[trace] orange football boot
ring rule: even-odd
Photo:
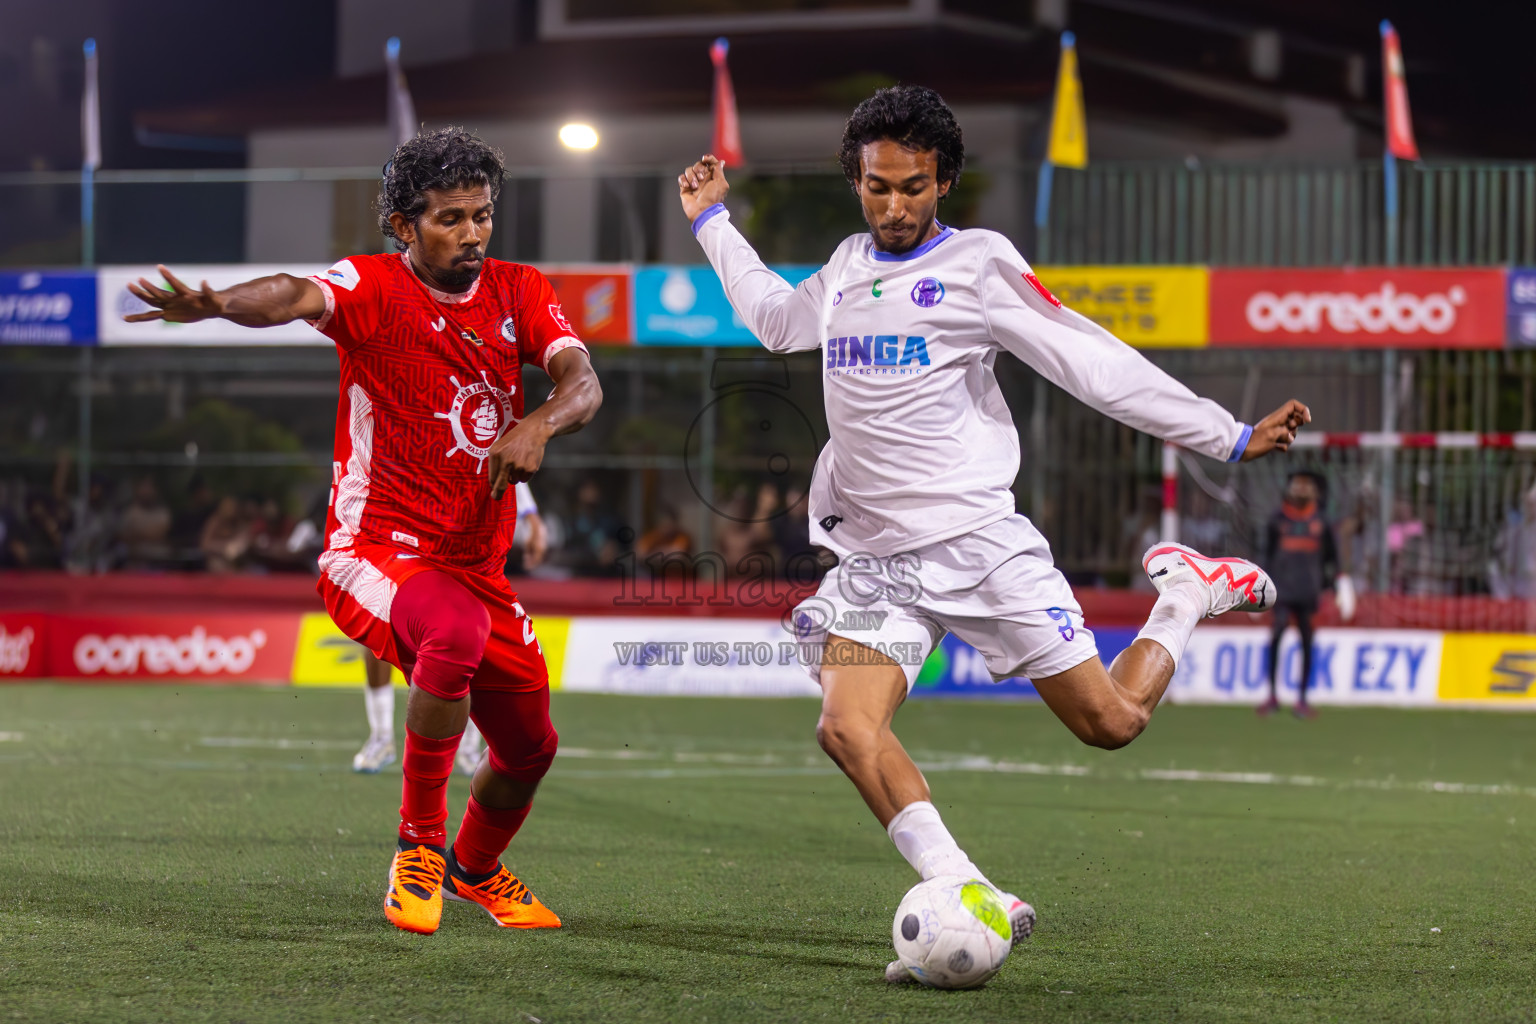
[[[442,891],[446,868],[445,854],[442,848],[401,840],[391,865],[389,886],[384,902],[385,914],[390,923],[403,930],[420,934],[433,934],[439,926],[442,910]]]
[[[479,904],[501,927],[518,928],[560,928],[560,918],[542,904],[520,880],[499,862],[495,872],[476,881],[459,867],[450,849],[448,856],[449,866],[443,886],[443,897],[448,900]]]

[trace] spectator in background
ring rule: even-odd
[[[744,488],[737,489],[716,518],[713,533],[715,545],[728,574],[762,574],[763,568],[753,569],[748,560],[754,555],[769,555],[772,543],[771,519],[778,509],[778,493],[771,484],[765,483],[760,486],[755,506]]]
[[[673,554],[689,555],[692,549],[692,538],[681,527],[675,509],[669,505],[663,505],[657,523],[639,538],[636,544],[636,554],[642,563],[653,557],[664,557]]]
[[[251,544],[250,524],[242,513],[240,504],[233,496],[225,496],[219,502],[203,529],[200,544],[209,571],[223,573],[238,571],[248,552]]]
[[[174,517],[171,533],[171,542],[179,556],[186,558],[200,558],[203,528],[217,504],[217,499],[203,476],[199,473],[194,475],[188,484],[185,505]]]
[[[1335,534],[1322,511],[1323,478],[1309,472],[1293,472],[1288,479],[1282,506],[1268,522],[1262,565],[1272,578],[1279,598],[1273,613],[1272,637],[1268,652],[1269,699],[1257,709],[1260,715],[1268,715],[1279,709],[1278,690],[1280,645],[1291,618],[1295,619],[1300,638],[1302,659],[1298,698],[1294,710],[1297,717],[1310,718],[1316,715],[1306,698],[1313,661],[1313,621],[1323,589],[1334,589],[1339,563]]]
[[[809,519],[804,507],[808,496],[805,489],[797,484],[791,484],[784,492],[783,506],[772,521],[772,530],[779,563],[780,574],[796,582],[810,582],[821,577],[830,566],[831,553],[812,544],[809,538]]]
[[[1495,541],[1494,558],[1489,567],[1490,592],[1497,598],[1529,600],[1536,595],[1536,484],[1525,491],[1518,506],[1508,510],[1506,520]]]
[[[11,516],[5,530],[5,544],[8,550],[8,560],[14,567],[33,569],[57,569],[62,567],[62,557],[66,527],[61,509],[44,492],[35,491],[27,495],[21,516]]]
[[[618,572],[617,560],[621,552],[619,541],[620,521],[603,503],[601,489],[595,479],[587,478],[578,486],[575,506],[571,514],[560,554],[560,561],[578,575],[606,575]]]
[[[102,573],[111,570],[117,554],[116,541],[119,527],[105,481],[100,478],[93,478],[89,485],[87,501],[66,538],[64,562],[69,570],[82,573]]]
[[[162,566],[170,557],[169,537],[172,523],[171,512],[159,495],[157,487],[151,478],[145,476],[136,483],[131,502],[124,510],[118,523],[118,538],[122,546],[124,568],[138,569]]]

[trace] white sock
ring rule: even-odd
[[[942,821],[932,802],[920,801],[907,805],[891,821],[887,827],[888,835],[907,861],[926,880],[942,875],[955,875],[989,882],[967,855],[960,849]]]
[[[386,740],[392,743],[394,739],[394,688],[392,684],[377,688],[365,686],[364,691],[366,712],[370,730],[370,738]]]
[[[459,747],[457,756],[469,754],[478,754],[481,737],[480,732],[471,718],[466,723]]]
[[[1176,669],[1195,627],[1208,611],[1206,599],[1198,583],[1190,580],[1172,584],[1160,595],[1146,624],[1137,635],[1137,639],[1150,639],[1163,647],[1171,655]]]

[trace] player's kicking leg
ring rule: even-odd
[[[891,729],[892,717],[908,694],[909,678],[902,666],[872,649],[835,634],[829,636],[820,672],[824,703],[816,731],[819,744],[854,784],[901,854],[925,880],[940,876],[972,878],[991,883],[953,839],[932,802],[926,780]],[[1008,893],[1001,893],[1008,908],[1015,944],[1032,933],[1036,914],[1030,904]],[[892,982],[907,977],[905,970],[886,972]]]
[[[478,904],[503,928],[559,928],[561,922],[499,859],[528,816],[536,788],[552,762],[559,739],[549,719],[549,691],[546,684],[532,693],[479,689],[473,696],[474,717],[480,721],[489,747],[475,774],[470,799],[454,843],[447,853],[447,875],[443,891],[445,899]]]
[[[1159,595],[1147,624],[1107,670],[1096,656],[1062,673],[1032,680],[1045,703],[1084,743],[1113,750],[1129,743],[1143,730],[1167,688],[1196,624],[1202,619],[1237,610],[1260,611],[1273,607],[1277,595],[1271,579],[1255,564],[1244,559],[1208,557],[1177,543],[1166,542],[1153,545],[1143,557],[1143,567]]]
[[[392,667],[365,650],[365,687],[364,691],[365,707],[370,733],[365,745],[353,758],[352,767],[355,772],[374,774],[396,761],[394,734],[394,692],[392,678]]]

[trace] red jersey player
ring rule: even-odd
[[[512,486],[538,471],[549,439],[587,424],[602,402],[598,381],[546,278],[530,267],[484,258],[504,169],[500,154],[469,133],[445,128],[403,143],[385,168],[379,200],[380,227],[401,252],[346,258],[313,279],[279,274],[221,290],[188,288],[161,266],[169,291],[143,280],[129,289],[155,309],[126,319],[190,322],[217,316],[255,328],[305,319],[337,343],[340,359],[340,388],[332,494],[319,588],[331,617],[349,635],[410,679],[399,837],[385,900],[385,916],[400,929],[427,934],[439,927],[443,897],[478,903],[505,927],[559,927],[560,921],[498,860],[529,812],[535,789],[553,759],[558,738],[550,722],[548,676],[533,626],[502,573],[517,518]],[[490,750],[474,777],[467,809],[451,849],[446,845],[446,787],[462,731],[472,715]],[[521,366],[541,366],[557,384],[547,401],[525,418]]]

